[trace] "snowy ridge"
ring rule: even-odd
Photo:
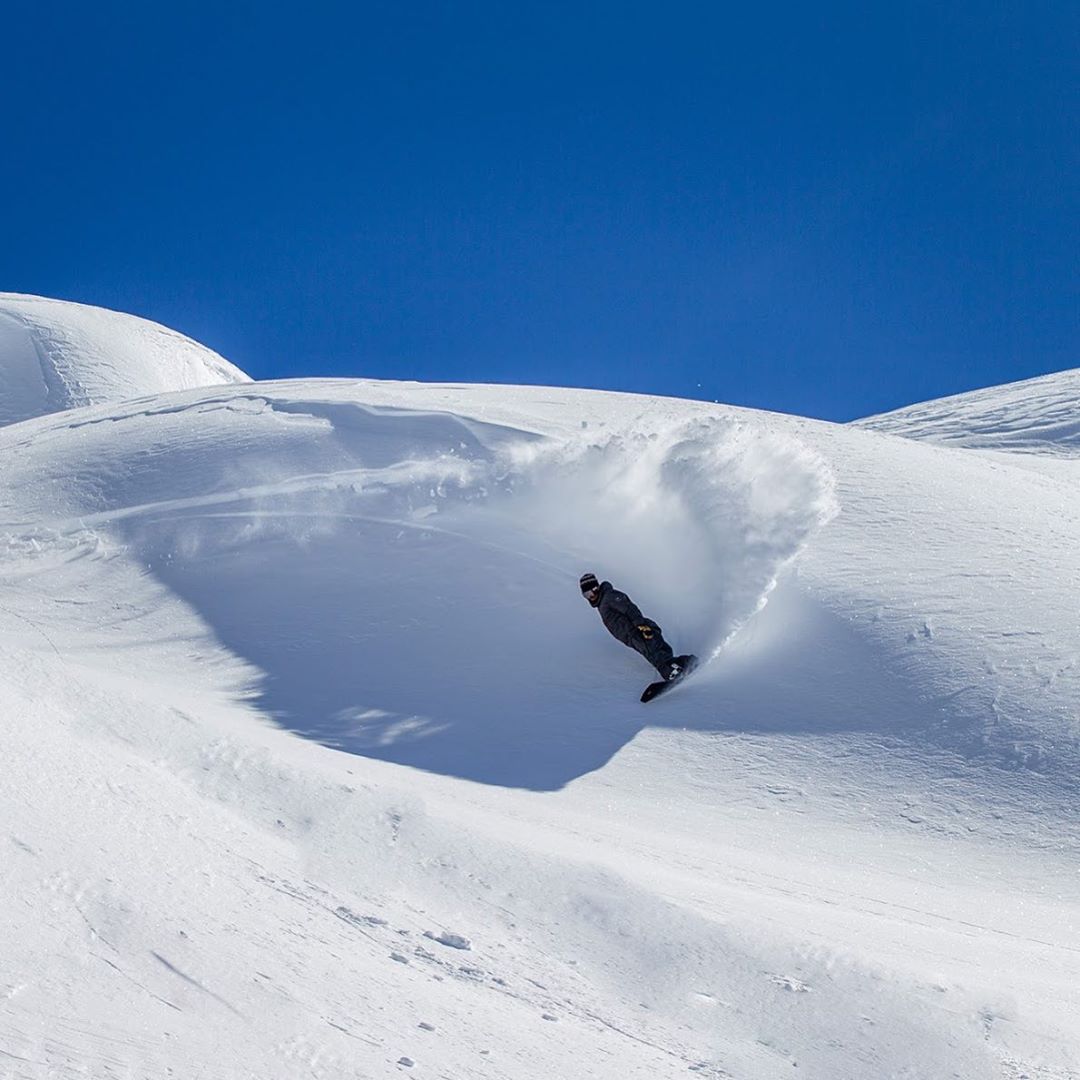
[[[932,441],[951,446],[1045,454],[1071,458],[1080,457],[1080,368],[1031,379],[934,400],[856,421],[858,425],[878,431]]]
[[[593,636],[580,619],[581,598],[565,585],[590,561],[670,611],[669,631],[709,655],[762,605],[778,574],[833,511],[829,470],[797,441],[730,416],[667,420],[651,431],[537,433],[445,412],[367,404],[355,384],[311,381],[228,388],[69,414],[10,431],[11,457],[33,463],[8,481],[29,530],[0,526],[0,544],[14,551],[115,549],[153,572],[200,611],[226,644],[270,674],[260,699],[270,715],[336,745],[446,772],[458,761],[462,776],[529,787],[556,787],[607,759],[610,740],[579,738],[584,758],[549,760],[548,736],[556,725],[587,732],[598,699],[568,682],[553,721],[551,702],[522,700],[522,681],[549,682],[548,670],[571,671],[582,662],[581,644]],[[511,666],[501,662],[483,678],[487,703],[478,702],[477,658],[498,657],[510,637],[520,655]],[[353,657],[358,639],[364,639],[367,698],[358,702]],[[602,649],[588,678],[609,684],[610,647]],[[81,470],[88,458],[110,479],[106,490]],[[501,742],[526,771],[491,753],[492,739]],[[421,657],[428,677],[418,686],[408,672]],[[25,451],[46,441],[52,445],[47,458]],[[447,640],[446,625],[463,627],[461,641]],[[426,612],[423,619],[402,619],[402,609]],[[555,626],[575,626],[576,635],[551,634]],[[517,724],[508,731],[504,714],[517,711]],[[283,583],[268,594],[259,580]]]
[[[249,381],[248,376],[214,352],[170,329],[136,317],[82,304],[0,292],[0,425],[87,405],[107,403],[150,394],[217,384]]]
[[[1058,1080],[1079,1075],[1080,957],[1068,929],[1077,919],[1075,777],[1080,761],[1079,505],[1069,477],[862,429],[685,401],[559,389],[304,380],[195,389],[63,412],[0,429],[0,737],[8,767],[0,801],[8,854],[0,952],[0,1048],[15,1077],[167,1075],[231,1078],[381,1076],[727,1078],[910,1076]],[[606,635],[575,589],[584,568],[626,587],[675,644],[711,657],[692,682],[646,708],[635,700],[650,671]]]

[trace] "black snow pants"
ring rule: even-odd
[[[667,679],[674,656],[672,647],[663,639],[661,628],[650,619],[644,619],[635,627],[636,635],[628,644],[642,655],[648,662],[654,666],[662,678]]]

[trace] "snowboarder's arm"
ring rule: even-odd
[[[605,598],[603,615],[605,624],[611,633],[626,644],[630,644],[633,638],[641,633],[637,627],[645,621],[640,610],[625,594],[612,589]]]

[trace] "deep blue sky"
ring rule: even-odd
[[[257,377],[320,375],[550,383],[662,392],[844,420],[926,398],[1078,365],[1078,16],[1075,2],[642,3],[365,3],[315,6],[69,3],[7,5],[0,49],[0,290],[41,293],[130,311],[164,322],[210,345]]]

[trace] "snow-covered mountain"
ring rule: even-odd
[[[988,388],[918,404],[858,421],[859,425],[874,430],[929,440],[945,445],[993,450],[1020,451],[1073,458],[1080,456],[1080,368],[1018,382]]]
[[[0,701],[6,770],[0,805],[7,835],[0,940],[0,1054],[11,1076],[359,1077],[949,1077],[1080,1076],[1080,891],[1075,781],[1080,761],[1080,493],[1071,459],[1040,472],[1021,458],[708,403],[553,388],[298,380],[192,389],[60,412],[0,428]],[[575,585],[586,568],[626,588],[676,645],[708,660],[694,679],[646,708],[636,700],[651,670],[606,635]]]
[[[87,405],[102,404],[173,390],[250,381],[248,376],[213,351],[172,330],[146,320],[92,306],[19,294],[0,292],[0,425]]]

